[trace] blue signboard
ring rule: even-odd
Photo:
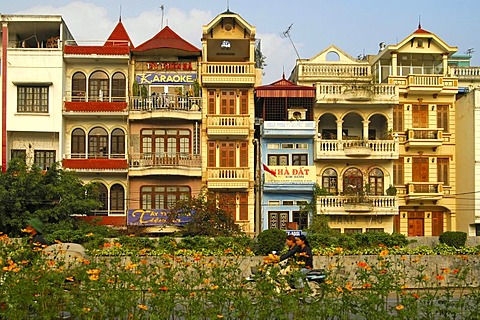
[[[288,235],[293,235],[294,237],[298,237],[298,236],[302,235],[302,231],[300,230],[286,230],[286,231]]]
[[[178,215],[175,219],[170,218],[165,210],[159,209],[144,210],[140,209],[130,209],[127,213],[127,225],[144,226],[158,226],[173,225],[180,226],[185,224],[192,220],[191,213]]]

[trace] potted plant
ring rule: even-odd
[[[386,194],[389,196],[395,196],[397,192],[397,190],[391,183],[388,188],[386,190]]]

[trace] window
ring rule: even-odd
[[[216,114],[216,95],[215,90],[209,90],[208,93],[208,114]]]
[[[280,200],[269,200],[268,203],[269,206],[280,206],[281,204]]]
[[[449,159],[447,158],[437,158],[437,182],[443,182],[443,185],[449,186]]]
[[[116,129],[112,131],[111,138],[111,150],[112,158],[124,158],[125,156],[125,135],[123,130],[119,129]]]
[[[236,97],[235,93],[236,92],[228,90],[230,91],[222,91],[221,93],[220,110],[220,114],[225,115],[231,115],[236,114],[235,108],[236,104],[235,105]]]
[[[141,135],[141,152],[145,154],[155,154],[156,157],[168,157],[175,158],[178,154],[181,156],[188,156],[190,153],[190,146],[191,134],[189,130],[166,129],[168,130],[160,129],[149,129],[147,130],[142,130]]]
[[[125,196],[124,188],[120,184],[116,184],[111,187],[110,192],[110,209],[111,213],[124,213],[125,204],[124,199],[125,199],[124,194]]]
[[[86,76],[81,72],[77,72],[73,75],[72,80],[72,101],[85,101],[86,89]]]
[[[345,228],[344,231],[345,234],[349,234],[362,233],[362,229],[360,228]]]
[[[292,154],[292,165],[303,166],[304,166],[308,165],[308,154]]]
[[[283,200],[282,203],[283,206],[292,206],[294,205],[294,201],[292,200]]]
[[[100,207],[96,210],[95,209],[96,214],[108,214],[108,192],[107,188],[104,184],[100,183],[98,185],[98,193],[97,200],[101,203]]]
[[[48,113],[48,100],[49,86],[17,86],[17,112],[42,113]]]
[[[78,128],[73,130],[71,140],[71,158],[84,158],[86,153],[85,148],[85,133],[83,129]]]
[[[248,91],[244,90],[242,90],[240,94],[240,114],[247,115],[248,115]]]
[[[112,77],[112,101],[117,102],[125,102],[126,94],[126,84],[125,75],[119,72],[116,72]]]
[[[403,116],[404,105],[395,105],[393,108],[393,131],[396,132],[400,132],[404,131],[403,125],[403,121],[404,115]]]
[[[384,228],[367,228],[366,230],[367,234],[369,232],[384,232]]]
[[[51,165],[55,163],[55,157],[56,151],[46,150],[35,150],[34,155],[34,163],[39,167],[44,170],[47,170]]]
[[[24,149],[12,149],[11,152],[11,158],[12,160],[17,158],[18,159],[24,161],[22,162],[26,162],[26,150]]]
[[[445,132],[449,132],[448,118],[449,114],[449,106],[447,105],[437,105],[437,128],[443,128],[444,133]]]
[[[404,159],[405,158],[401,157],[397,160],[394,160],[393,163],[393,184],[396,185],[403,185],[404,183]]]
[[[285,165],[289,165],[289,163],[288,154],[282,155],[269,154],[268,157],[268,165],[276,166]]]
[[[369,185],[370,191],[369,189],[370,194],[380,196],[384,194],[384,176],[383,172],[379,169],[375,168],[376,169],[372,169],[369,173]]]
[[[297,227],[298,229],[303,230],[307,228],[308,226],[308,212],[300,211],[293,211],[293,222],[297,223]]]
[[[428,128],[428,105],[412,105],[412,124],[413,128]]]
[[[278,143],[268,143],[267,145],[267,149],[280,149],[280,144]]]
[[[173,208],[178,201],[187,200],[191,194],[190,187],[186,186],[143,186],[140,191],[141,195],[141,208],[145,210],[154,209],[166,209]]]
[[[343,191],[345,194],[352,195],[359,195],[362,191],[363,193],[363,178],[362,174],[360,170],[356,168],[350,168],[345,171],[343,178]]]
[[[106,130],[100,127],[96,127],[90,131],[88,139],[88,158],[108,158],[108,135]]]
[[[322,176],[322,188],[326,190],[328,193],[333,194],[337,194],[338,192],[338,180],[337,173],[335,170],[331,169],[326,169],[328,170],[325,170]]]
[[[101,71],[96,71],[90,76],[89,81],[89,101],[104,101],[104,99],[108,102],[109,92],[109,79],[107,74]]]

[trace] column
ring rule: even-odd
[[[392,76],[396,76],[398,75],[397,72],[397,56],[398,56],[397,52],[392,52]]]
[[[364,120],[362,121],[363,125],[363,140],[367,140],[368,138],[368,133],[369,125],[370,121],[368,120]]]

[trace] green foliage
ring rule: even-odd
[[[381,245],[387,247],[402,246],[406,246],[409,242],[407,238],[403,235],[398,233],[390,234],[383,232],[369,232],[365,233],[357,233],[352,236],[356,240],[357,247],[363,248],[370,247],[375,247]]]
[[[25,227],[26,222],[29,218],[38,217],[46,226],[60,222],[71,223],[73,214],[88,214],[99,205],[91,191],[92,185],[84,185],[80,179],[72,172],[59,169],[55,163],[49,169],[43,172],[38,166],[27,167],[24,161],[17,158],[10,161],[6,172],[0,175],[0,230],[12,236],[21,235],[21,229]]]
[[[255,254],[260,255],[266,255],[274,251],[280,252],[285,246],[285,240],[287,235],[285,231],[276,229],[268,229],[263,231],[258,235],[254,244],[254,250]]]
[[[321,214],[317,214],[312,216],[311,222],[307,230],[306,230],[308,234],[312,234],[310,233],[317,234],[315,233],[324,234],[332,234],[332,233],[336,234],[337,232],[333,231],[328,225],[329,219],[326,215]]]
[[[184,227],[184,235],[191,236],[230,236],[242,234],[240,228],[235,222],[231,213],[236,208],[236,204],[231,200],[224,197],[218,197],[213,193],[203,190],[198,196],[177,202],[175,208],[173,208],[169,214],[169,220],[174,221],[179,215],[186,214],[191,215],[191,219]]]
[[[448,245],[457,248],[464,247],[467,239],[467,235],[465,232],[455,231],[449,231],[442,233],[439,237],[439,239],[440,243]]]

